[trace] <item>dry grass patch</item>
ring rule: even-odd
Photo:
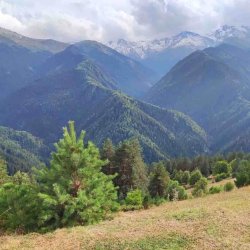
[[[148,210],[120,213],[111,221],[106,221],[96,225],[66,229],[61,229],[54,232],[42,235],[37,234],[1,236],[0,240],[0,249],[61,249],[65,250],[76,249],[101,249],[118,250],[122,249],[126,250],[141,249],[149,250],[154,249],[239,249],[250,249],[250,187],[248,187],[225,193],[225,192],[200,198],[176,202],[170,202]]]

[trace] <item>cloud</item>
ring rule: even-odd
[[[205,34],[221,25],[225,24],[246,25],[250,23],[250,4],[249,0],[156,0],[69,0],[43,0],[39,1],[29,0],[0,0],[0,26],[10,29],[28,36],[40,38],[53,38],[59,40],[70,42],[88,39],[102,41],[113,40],[123,38],[130,40],[150,39],[172,35],[184,30],[189,30]]]

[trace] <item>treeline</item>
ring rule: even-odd
[[[44,232],[63,227],[91,224],[110,217],[112,213],[120,209],[124,210],[145,209],[154,204],[158,205],[166,201],[182,200],[193,196],[195,197],[220,192],[221,190],[214,188],[208,190],[208,177],[214,181],[232,176],[236,178],[235,182],[238,187],[250,184],[250,165],[249,156],[244,154],[232,154],[225,156],[208,157],[200,156],[194,159],[176,159],[154,163],[148,166],[143,160],[141,148],[137,139],[133,139],[122,142],[118,145],[114,146],[110,140],[106,140],[100,151],[93,143],[84,144],[84,131],[78,138],[75,131],[74,122],[69,122],[69,128],[64,128],[63,138],[55,145],[56,150],[51,156],[51,160],[48,167],[33,168],[32,172],[28,174],[19,171],[11,176],[7,173],[6,163],[1,159],[0,164],[0,228],[3,232],[12,231],[23,233],[33,231]],[[231,183],[227,183],[222,189],[229,191],[235,186]],[[191,191],[188,195],[187,188]]]

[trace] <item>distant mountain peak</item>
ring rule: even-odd
[[[34,51],[45,51],[55,53],[59,52],[65,49],[68,45],[68,44],[51,39],[38,39],[27,37],[16,32],[0,27],[0,42],[9,44],[13,44],[21,46]]]
[[[188,31],[184,31],[174,36],[158,39],[148,40],[143,40],[135,42],[131,41],[128,41],[124,39],[119,39],[116,41],[111,41],[106,44],[108,46],[127,56],[129,56],[135,59],[143,59],[155,53],[159,53],[168,49],[172,49],[180,47],[190,47],[198,49],[202,49],[213,45],[213,40],[207,37],[202,36],[196,33]]]
[[[250,27],[246,26],[237,26],[227,25],[223,25],[210,34],[208,35],[212,38],[218,41],[219,42],[226,40],[224,39],[233,38],[243,38],[250,35]]]

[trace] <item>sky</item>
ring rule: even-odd
[[[87,39],[105,42],[121,38],[132,41],[141,40],[148,40],[170,36],[182,31],[191,31],[203,34],[209,33],[224,24],[233,25],[250,25],[250,0],[0,0],[0,26],[34,38],[50,38],[67,42],[74,42]]]

